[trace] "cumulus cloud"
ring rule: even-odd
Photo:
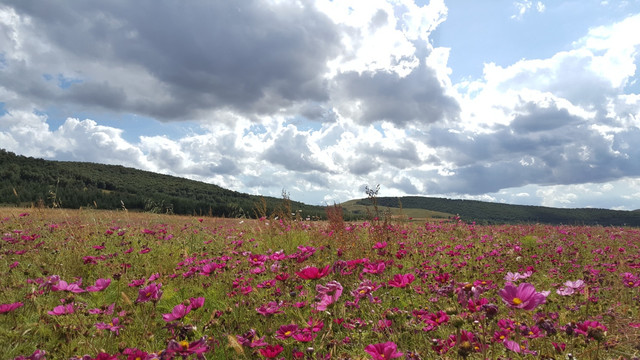
[[[21,96],[47,103],[71,102],[76,106],[91,108],[98,106],[117,112],[140,113],[160,119],[176,120],[195,117],[212,109],[229,108],[248,113],[272,113],[298,102],[328,100],[327,85],[323,76],[327,69],[327,62],[337,55],[341,47],[336,25],[310,2],[254,2],[196,1],[187,5],[176,2],[161,2],[142,0],[132,6],[126,1],[92,3],[57,1],[40,4],[27,1],[7,1],[2,9],[4,16],[13,20],[5,25],[5,33],[12,33],[11,39],[4,43],[10,46],[5,56],[7,68],[1,74],[2,84]],[[79,79],[78,83],[63,88],[42,78],[43,74],[60,75]]]

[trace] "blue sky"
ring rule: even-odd
[[[419,195],[562,207],[640,208],[640,93],[638,74],[640,42],[640,1],[544,1],[522,0],[470,1],[355,0],[277,1],[139,1],[113,0],[108,2],[0,0],[0,147],[25,156],[116,164],[204,181],[246,193],[279,196],[284,188],[293,199],[312,204],[326,204],[364,197],[363,187],[380,184],[382,196]]]

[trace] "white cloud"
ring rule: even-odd
[[[540,1],[534,2],[530,0],[519,0],[512,3],[516,9],[516,13],[511,16],[511,19],[521,20],[526,13],[532,10],[541,13],[545,11],[546,7],[544,3]]]

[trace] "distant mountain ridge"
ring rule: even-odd
[[[459,215],[466,222],[474,221],[481,224],[528,223],[559,224],[616,226],[627,226],[640,227],[640,210],[629,211],[588,208],[579,208],[573,209],[494,203],[481,201],[414,196],[405,196],[403,197],[380,197],[376,198],[378,206],[391,208],[398,207],[400,203],[403,208],[421,209]],[[360,205],[371,206],[371,199],[360,199],[355,202]]]
[[[111,210],[122,209],[163,213],[192,214],[231,217],[254,217],[261,212],[270,215],[285,210],[287,201],[292,212],[305,217],[326,218],[325,206],[314,206],[281,198],[256,196],[225,189],[217,185],[115,165],[107,165],[94,163],[53,161],[22,156],[0,149],[0,206],[24,206],[37,205],[69,208],[92,207]],[[440,219],[458,215],[466,222],[474,221],[480,224],[533,223],[591,225],[640,227],[640,210],[624,211],[601,209],[566,209],[535,206],[513,205],[470,200],[461,200],[415,196],[399,197],[377,197],[377,203],[381,208],[387,207],[395,213],[427,219]],[[372,208],[370,199],[354,199],[343,204],[345,219],[350,220],[370,216]]]

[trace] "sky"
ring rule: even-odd
[[[640,209],[640,0],[571,0],[563,1],[503,0],[415,0],[240,0],[120,0],[98,1],[70,0],[0,0],[0,148],[22,155],[53,160],[115,164],[202,181],[245,193],[280,197],[284,189],[292,200],[324,206],[366,196],[364,189],[380,185],[379,196],[417,195],[570,208]]]

